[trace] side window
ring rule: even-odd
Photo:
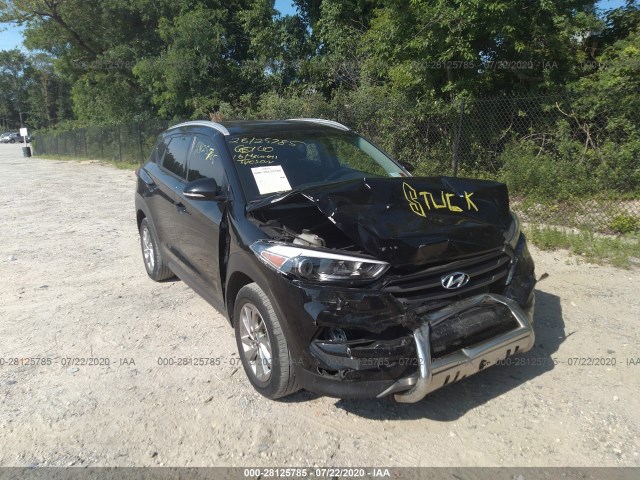
[[[373,160],[369,153],[365,149],[367,145],[363,145],[364,141],[360,138],[340,138],[332,139],[331,146],[340,164],[340,166],[360,171],[365,173],[384,177],[388,176],[382,166]],[[368,145],[369,148],[372,146]]]
[[[224,174],[224,170],[220,156],[220,148],[211,140],[204,136],[196,135],[194,145],[189,158],[187,179],[189,182],[203,178],[214,178],[219,185],[223,185]]]
[[[154,152],[154,156],[155,154],[154,160],[158,165],[162,165],[162,164],[166,150],[167,144],[164,140],[160,137],[157,143]]]
[[[173,136],[168,143],[162,164],[164,168],[178,176],[184,178],[186,177],[186,161],[193,138],[192,136],[188,135]]]
[[[310,143],[306,145],[306,161],[319,165],[322,163],[320,154],[317,143]]]

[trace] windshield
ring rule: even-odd
[[[263,136],[240,135],[227,137],[227,141],[246,196],[249,202],[280,192],[285,192],[316,184],[328,183],[366,177],[392,177],[407,176],[406,172],[372,144],[356,134],[349,132],[316,132],[303,131],[295,132],[275,133]]]

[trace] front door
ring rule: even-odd
[[[222,286],[220,268],[220,226],[224,218],[226,203],[221,201],[189,199],[184,195],[183,189],[179,189],[176,193],[175,236],[174,248],[185,266],[205,290],[217,300],[222,302]],[[219,143],[207,135],[196,134],[187,163],[187,183],[202,178],[214,178],[221,188],[225,187],[226,181],[220,156]]]

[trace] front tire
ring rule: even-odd
[[[174,276],[173,272],[164,263],[158,245],[154,230],[147,218],[144,218],[140,225],[140,236],[142,252],[145,268],[149,277],[155,281],[160,281],[168,279]]]
[[[261,394],[270,399],[278,399],[296,392],[300,389],[295,378],[293,362],[283,333],[279,322],[268,296],[255,282],[243,287],[239,292],[235,301],[234,314],[234,324],[238,351],[246,374],[254,388]]]

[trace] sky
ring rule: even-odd
[[[22,35],[23,27],[18,27],[14,25],[0,24],[0,50],[9,50],[15,48],[19,48],[23,49],[22,44]],[[276,9],[283,15],[290,15],[295,13],[295,8],[290,0],[276,0],[275,5]],[[625,4],[625,0],[600,0],[598,3],[598,7],[603,10],[606,10],[619,7]]]

